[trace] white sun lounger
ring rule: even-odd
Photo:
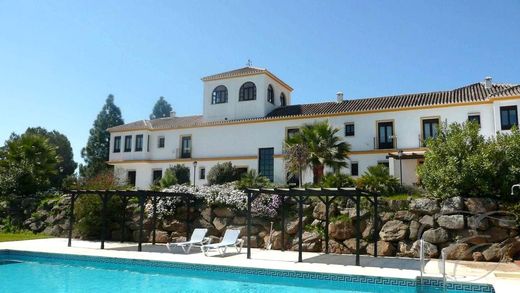
[[[212,249],[216,249],[221,255],[225,254],[227,247],[235,247],[239,254],[241,250],[243,245],[243,240],[238,238],[241,230],[232,229],[228,229],[225,233],[221,242],[219,243],[210,244],[202,245],[201,249],[207,257],[208,256],[207,252]]]
[[[200,228],[196,228],[193,232],[191,237],[189,241],[173,243],[167,243],[166,245],[167,249],[171,252],[174,247],[181,247],[183,251],[187,254],[189,253],[192,247],[200,247],[205,244],[210,242],[210,238],[206,238],[205,236],[208,230],[209,229]]]

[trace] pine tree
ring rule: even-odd
[[[114,103],[114,95],[109,95],[106,102],[93,124],[93,126],[90,130],[90,135],[86,147],[82,149],[81,155],[85,161],[85,165],[80,165],[80,175],[84,177],[92,177],[109,167],[106,163],[109,158],[110,134],[107,129],[124,123],[120,110]]]
[[[158,101],[154,105],[152,114],[150,115],[150,119],[156,119],[160,118],[169,117],[173,109],[171,105],[166,101],[164,97],[161,96]]]

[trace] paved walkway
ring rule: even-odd
[[[187,255],[180,250],[173,253],[168,252],[165,245],[143,244],[143,252],[137,252],[137,245],[133,243],[105,242],[105,250],[99,249],[101,243],[88,241],[73,240],[71,248],[67,247],[67,239],[59,238],[45,239],[0,243],[0,249],[6,249],[58,253],[138,259],[233,266],[287,270],[347,274],[353,274],[414,279],[420,275],[420,265],[417,259],[406,258],[361,256],[361,266],[355,266],[355,256],[303,252],[303,263],[297,263],[298,253],[293,251],[284,252],[273,250],[252,249],[252,259],[247,260],[245,247],[239,254],[233,249],[228,249],[228,254],[221,256],[214,252],[207,257],[202,254],[197,248],[192,249],[191,253]],[[461,262],[448,261],[446,270],[451,280],[493,284],[497,293],[517,291],[520,284],[520,267],[512,263],[490,263],[459,261]],[[429,260],[425,267],[426,276],[440,277],[438,260]]]

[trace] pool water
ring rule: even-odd
[[[113,292],[290,292],[386,292],[442,292],[439,287],[427,286],[418,291],[413,280],[370,277],[360,277],[353,281],[339,275],[238,268],[135,260],[124,260],[109,258],[16,252],[0,252],[0,292]],[[448,290],[448,292],[475,292],[469,291]]]

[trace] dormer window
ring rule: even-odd
[[[241,87],[239,93],[239,101],[243,101],[256,100],[256,85],[252,82],[245,82]]]
[[[221,86],[217,86],[213,91],[212,96],[212,104],[214,104],[227,103],[228,99],[228,92],[226,87],[222,85],[219,85]]]
[[[269,103],[274,104],[274,90],[272,86],[273,85],[269,85],[267,91],[267,100]]]
[[[280,105],[283,107],[287,105],[286,98],[285,94],[282,92],[280,96]]]

